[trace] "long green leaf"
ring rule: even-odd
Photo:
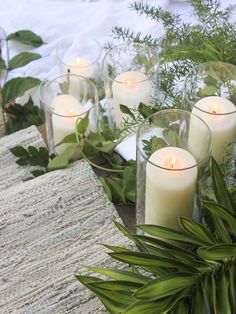
[[[221,172],[219,167],[213,157],[211,160],[211,165],[210,170],[211,168],[211,174],[214,192],[217,200],[219,204],[223,205],[223,206],[228,208],[230,210],[235,210],[236,206],[236,205],[227,189],[226,185],[223,179],[223,176]]]
[[[11,59],[9,60],[8,69],[10,70],[18,68],[24,66],[33,61],[41,58],[41,55],[36,53],[24,52],[21,53],[15,56]]]
[[[208,210],[217,215],[225,220],[232,226],[231,230],[236,236],[236,215],[232,212],[226,208],[219,204],[213,202],[207,201],[202,201],[203,204]]]
[[[117,252],[107,253],[111,256],[116,259],[128,264],[138,265],[143,266],[151,267],[174,268],[182,268],[194,272],[197,270],[190,265],[177,260],[178,259],[173,259],[161,257],[157,257],[157,256],[146,253],[136,252],[130,252],[124,251],[126,252]]]
[[[119,246],[116,246],[107,244],[103,244],[104,246],[114,252],[125,252],[123,251],[131,252],[131,251],[130,249]]]
[[[203,247],[198,249],[197,252],[199,255],[201,257],[206,260],[212,260],[216,261],[220,260],[229,259],[236,257],[236,244],[218,244],[208,248],[203,248]]]
[[[162,248],[163,250],[167,251],[169,256],[171,255],[172,258],[176,258],[181,261],[187,263],[189,263],[191,266],[200,270],[206,270],[210,268],[210,266],[205,261],[200,258],[194,253],[183,249],[166,242],[162,241],[162,240],[150,237],[141,235],[137,235],[133,237],[148,243],[149,243],[153,246],[158,248]]]
[[[103,281],[95,283],[93,283],[93,287],[109,290],[120,291],[135,291],[139,288],[143,286],[143,284],[135,282],[126,281],[118,280],[112,280],[108,281]]]
[[[223,272],[222,271],[217,287],[218,297],[219,305],[221,310],[220,313],[228,314],[232,314],[230,307],[229,298],[229,278],[227,278],[225,273]]]
[[[28,90],[39,85],[41,81],[38,79],[32,77],[28,77],[22,78],[24,77],[17,77],[19,78],[14,78],[5,83],[3,89],[2,88],[3,101],[5,104],[11,100],[15,100],[18,97],[22,96]]]
[[[179,273],[171,273],[156,279],[154,279],[149,282],[137,291],[134,295],[137,298],[141,300],[149,301],[153,301],[167,296],[172,295],[180,291],[185,289],[186,287],[190,287],[196,284],[196,283],[199,279],[199,275],[181,272]]]
[[[34,47],[40,47],[43,43],[43,42],[42,38],[30,30],[21,30],[14,33],[12,33],[7,36],[7,40],[11,40],[16,41],[23,44],[27,45],[31,45]]]
[[[199,240],[190,236],[189,235],[182,232],[167,228],[162,226],[152,225],[138,225],[138,228],[145,232],[146,233],[151,235],[155,237],[159,237],[165,239],[172,240],[185,243],[202,246],[203,245],[208,245],[208,243],[199,239]]]
[[[94,272],[104,275],[107,277],[117,280],[121,280],[138,283],[143,284],[147,283],[148,280],[150,280],[150,278],[134,272],[121,269],[112,268],[108,268],[104,269],[105,268],[100,268],[88,266],[87,269]]]
[[[209,306],[208,302],[206,305],[205,301],[204,292],[203,292],[201,283],[199,283],[195,290],[195,295],[194,293],[191,299],[192,303],[192,308],[191,313],[194,314],[199,314],[197,313],[206,314],[213,314],[209,312]]]
[[[136,302],[123,311],[122,314],[153,314],[162,313],[167,310],[171,299],[171,297],[168,297],[158,300],[158,302],[144,302],[140,301]]]
[[[204,241],[210,245],[215,244],[215,240],[213,236],[207,229],[203,224],[198,223],[187,217],[179,217],[179,223],[183,230],[189,234],[193,237],[197,239],[197,240]]]

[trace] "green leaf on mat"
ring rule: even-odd
[[[14,156],[19,157],[28,157],[29,155],[29,154],[26,149],[21,146],[16,146],[12,148],[11,147],[10,151]]]
[[[48,171],[53,171],[59,169],[63,169],[67,167],[69,163],[70,159],[74,154],[76,152],[77,148],[73,146],[66,148],[64,152],[60,155],[57,156],[53,159],[49,161],[48,166]]]

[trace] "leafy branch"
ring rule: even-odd
[[[109,313],[137,314],[176,313],[187,314],[210,313],[214,314],[221,313],[235,313],[236,307],[235,295],[236,239],[235,229],[236,223],[236,203],[232,202],[225,184],[222,179],[222,175],[216,163],[212,159],[211,170],[215,195],[219,203],[202,201],[206,213],[213,218],[210,226],[206,223],[198,223],[187,217],[179,217],[180,232],[165,227],[154,225],[139,225],[138,227],[142,234],[134,234],[121,224],[115,222],[116,226],[127,239],[128,243],[132,242],[139,247],[141,251],[134,250],[131,246],[121,247],[105,245],[111,251],[107,254],[120,263],[118,268],[103,268],[88,266],[87,270],[100,276],[75,274],[76,278],[99,298]],[[227,237],[222,238],[226,231]],[[229,209],[226,204],[231,204]]]
[[[31,62],[41,58],[41,54],[30,52],[22,52],[9,59],[9,52],[8,41],[15,41],[22,44],[38,48],[44,43],[40,36],[29,30],[21,30],[4,37],[6,38],[3,41],[5,45],[6,55],[7,60],[4,60],[0,54],[0,73],[3,73],[3,79],[0,85],[0,96],[4,122],[6,127],[6,131],[10,133],[29,126],[33,124],[38,125],[42,124],[43,120],[43,116],[41,110],[33,104],[31,97],[26,104],[22,105],[17,102],[17,98],[23,96],[26,91],[39,85],[41,81],[38,79],[31,77],[19,77],[7,80],[9,72],[18,68],[25,66]]]

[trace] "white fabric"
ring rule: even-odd
[[[134,1],[130,0],[50,0],[9,0],[7,1],[1,1],[0,20],[0,26],[5,30],[7,34],[22,29],[29,29],[34,31],[42,37],[45,43],[42,47],[31,50],[44,55],[43,59],[35,61],[23,68],[17,69],[13,75],[32,75],[44,80],[48,76],[58,74],[57,62],[55,55],[56,48],[59,43],[63,43],[69,35],[76,37],[81,34],[96,39],[100,44],[102,48],[105,43],[112,40],[111,35],[111,28],[116,25],[126,27],[130,27],[136,31],[141,31],[144,33],[150,33],[158,37],[163,34],[163,29],[161,25],[158,26],[156,22],[139,15],[135,12],[130,10],[130,4]],[[161,0],[157,2],[167,9],[179,10],[186,16],[191,14],[190,4],[186,1],[175,1]],[[12,56],[16,54],[15,45],[12,43],[10,51]],[[157,0],[149,0],[148,3],[156,6]]]
[[[163,27],[152,20],[138,14],[130,9],[130,4],[134,2],[133,0],[20,0],[2,0],[0,7],[0,26],[5,30],[7,34],[22,29],[29,29],[34,31],[42,37],[45,43],[43,46],[31,50],[41,54],[43,58],[35,61],[22,68],[16,69],[10,73],[9,78],[16,76],[32,76],[37,77],[42,80],[58,74],[61,70],[56,54],[56,49],[58,45],[65,47],[65,55],[67,50],[68,39],[74,36],[75,40],[81,35],[96,39],[102,47],[109,41],[112,41],[111,30],[113,26],[120,26],[129,27],[137,32],[141,31],[144,35],[149,33],[160,38],[163,34]],[[179,0],[143,0],[143,2],[152,5],[160,5],[164,8],[181,14],[184,21],[193,21],[193,10],[189,1]],[[25,47],[16,46],[14,43],[10,43],[10,52],[12,56]],[[35,103],[39,105],[38,89],[34,89],[31,93]],[[222,0],[222,5],[236,4],[236,0]],[[100,63],[104,54],[104,50],[102,52]],[[127,157],[127,153],[120,153]]]

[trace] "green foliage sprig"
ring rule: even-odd
[[[39,79],[32,77],[18,77],[8,80],[8,76],[9,72],[26,65],[35,60],[41,58],[41,54],[30,52],[22,52],[9,59],[9,49],[8,42],[13,41],[36,48],[40,47],[43,43],[42,38],[30,30],[21,30],[4,37],[6,38],[2,39],[4,42],[3,48],[4,47],[6,51],[6,61],[0,54],[0,72],[2,79],[0,83],[0,100],[3,113],[3,117],[7,133],[11,133],[34,124],[39,126],[43,121],[42,111],[38,107],[34,105],[31,98],[23,105],[16,102],[17,98],[24,95],[24,93],[30,89],[39,85],[41,81]]]
[[[16,161],[17,164],[21,166],[29,165],[34,166],[38,166],[41,168],[31,171],[31,173],[33,177],[37,177],[44,174],[49,171],[48,170],[48,165],[49,161],[55,157],[54,155],[49,155],[48,151],[45,147],[41,147],[37,148],[33,146],[29,146],[26,150],[24,147],[20,146],[16,146],[12,148],[11,147],[10,151],[14,156],[18,158]],[[25,178],[28,179],[30,178]]]
[[[225,9],[222,8],[219,0],[196,0],[191,2],[196,20],[195,24],[183,22],[180,15],[163,9],[161,6],[151,6],[142,2],[135,2],[131,5],[131,9],[135,11],[140,15],[144,15],[148,18],[161,23],[164,27],[165,33],[165,37],[162,44],[161,57],[163,61],[160,75],[161,89],[164,96],[166,106],[167,105],[181,106],[182,94],[182,85],[184,78],[191,68],[197,64],[209,61],[222,61],[236,65],[236,58],[235,54],[236,46],[236,23],[231,21],[231,16],[234,8],[231,5]],[[143,34],[124,27],[113,27],[113,32],[114,38],[126,41],[129,40],[146,44],[152,46],[160,45],[160,38],[156,38],[149,34]]]
[[[196,222],[186,217],[179,217],[180,232],[169,228],[153,225],[139,225],[138,227],[144,234],[134,234],[119,223],[115,222],[118,229],[131,241],[140,248],[140,252],[129,247],[105,246],[111,250],[108,254],[114,259],[124,264],[123,268],[109,268],[87,267],[88,271],[105,276],[106,280],[90,275],[86,276],[75,273],[76,278],[99,298],[109,313],[130,314],[154,314],[159,313],[172,314],[176,313],[185,314],[209,313],[213,314],[224,313],[233,314],[236,310],[236,303],[235,299],[236,289],[235,273],[236,269],[236,204],[232,200],[224,182],[219,168],[213,159],[211,169],[215,195],[218,202],[202,201],[206,213],[212,217],[211,225]]]

